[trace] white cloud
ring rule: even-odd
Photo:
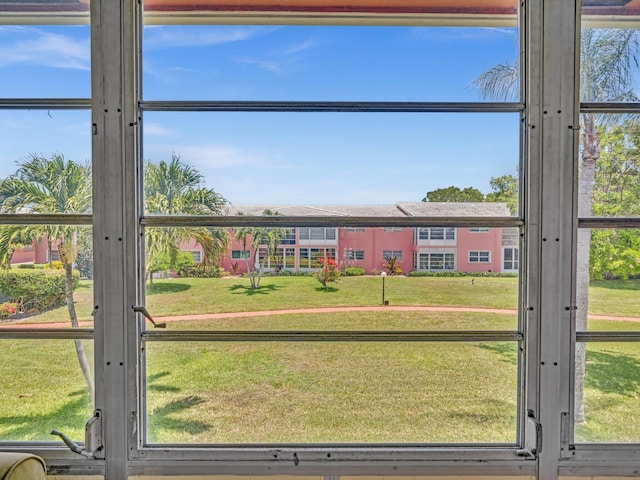
[[[144,43],[144,49],[154,49],[180,47],[198,47],[225,44],[247,40],[270,32],[274,30],[272,27],[215,27],[194,26],[190,27],[149,27],[145,28]]]
[[[414,27],[409,30],[409,38],[415,40],[457,41],[464,40],[492,40],[497,38],[506,36],[516,38],[517,32],[517,28],[481,27],[462,27],[434,28]]]
[[[68,35],[62,35],[31,27],[2,27],[0,31],[0,49],[3,53],[0,57],[0,66],[17,65],[34,65],[58,68],[90,70],[90,38],[82,39],[74,38]]]
[[[163,158],[166,160],[171,156],[166,152],[173,152],[180,157],[182,161],[199,169],[206,174],[208,169],[214,169],[234,167],[250,165],[258,165],[266,162],[263,155],[251,150],[228,146],[207,144],[203,145],[162,145],[156,144],[145,147],[145,157],[150,158],[153,162]]]
[[[284,55],[292,55],[314,48],[318,47],[320,44],[317,40],[309,39],[291,46],[285,50]]]
[[[144,122],[144,136],[171,136],[175,134],[168,128],[163,125],[151,122]]]
[[[233,59],[236,63],[252,65],[256,65],[263,69],[267,71],[276,73],[280,73],[282,70],[281,66],[277,63],[272,61],[260,60],[249,57],[237,57]]]

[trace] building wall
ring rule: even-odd
[[[281,245],[280,248],[293,249],[294,261],[283,268],[290,270],[305,270],[305,266],[300,264],[300,250],[305,248],[320,249],[330,248],[335,249],[336,259],[341,267],[363,267],[368,275],[382,272],[385,252],[400,253],[399,266],[404,273],[419,267],[414,262],[414,256],[422,252],[455,252],[455,270],[466,272],[502,272],[502,228],[493,228],[488,231],[474,232],[467,228],[457,228],[455,240],[419,240],[414,228],[400,228],[388,229],[373,227],[361,229],[341,227],[337,229],[336,240],[300,240],[300,229],[296,228],[296,243],[291,245]],[[244,249],[241,241],[231,236],[231,246],[221,265],[226,271],[239,274],[247,272],[247,262],[240,258],[232,258],[232,251],[240,251]],[[489,252],[489,261],[469,262],[469,252]],[[183,251],[202,251],[202,248],[192,241],[180,246]],[[255,265],[254,252],[250,251],[249,265]],[[272,261],[266,268],[273,269],[274,265]],[[479,255],[483,261],[484,256]]]

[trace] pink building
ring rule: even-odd
[[[403,272],[414,270],[478,272],[517,272],[519,259],[518,250],[518,232],[516,228],[458,227],[292,227],[289,235],[281,239],[274,255],[264,259],[265,270],[309,271],[318,267],[318,258],[329,257],[336,259],[341,267],[362,267],[368,275],[381,272],[385,258],[395,257]],[[357,217],[475,217],[506,217],[511,215],[503,203],[457,203],[401,202],[393,205],[335,206],[275,205],[250,205],[234,206],[228,214],[234,215],[240,213],[249,216],[261,216],[265,210],[288,216]],[[245,250],[241,241],[234,238],[231,231],[231,247],[221,266],[231,273],[246,273],[248,264],[255,264],[256,260],[250,250]],[[49,250],[47,242],[41,241],[14,253],[11,263],[47,263],[49,259],[60,260],[56,245]],[[195,263],[200,263],[204,257],[202,247],[192,241],[180,245],[182,250],[191,252]],[[266,253],[266,247],[260,247],[258,254],[261,261]]]
[[[299,271],[311,270],[318,267],[318,258],[328,256],[336,259],[342,267],[363,267],[368,274],[380,273],[385,257],[395,257],[403,272],[414,270],[478,272],[518,272],[518,229],[478,227],[469,228],[453,227],[291,227],[291,233],[280,244],[272,257],[265,260],[265,268],[269,270],[280,269]],[[231,214],[240,213],[251,216],[260,216],[266,210],[288,216],[385,217],[414,217],[418,216],[439,217],[507,217],[511,214],[503,203],[452,203],[402,202],[394,205],[345,206],[257,205],[235,206]],[[233,239],[230,254],[223,262],[222,267],[226,270],[238,273],[246,272],[246,256],[251,265],[256,262],[252,251],[244,250],[241,241]],[[267,248],[261,248],[258,254],[261,259]]]

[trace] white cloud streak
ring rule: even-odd
[[[165,48],[186,47],[200,47],[225,44],[247,40],[273,31],[272,27],[195,27],[147,27],[145,30],[144,41],[144,48],[149,50]]]
[[[3,53],[0,57],[0,66],[33,65],[48,67],[83,70],[90,71],[90,38],[79,39],[66,35],[62,35],[31,27],[1,27],[0,32],[0,49]]]

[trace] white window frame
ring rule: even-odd
[[[365,259],[365,251],[363,250],[345,250],[344,255],[345,253],[345,260],[350,261],[361,261]]]
[[[402,261],[403,254],[402,250],[384,250],[382,256],[383,260],[388,259],[386,258],[391,258],[395,257],[398,261]]]
[[[576,99],[577,6],[575,0],[557,2],[527,1],[521,17],[523,45],[524,95],[521,101],[523,149],[527,159],[521,182],[521,215],[511,220],[498,218],[491,227],[522,227],[520,257],[523,285],[521,312],[529,334],[522,342],[520,378],[526,385],[522,402],[523,431],[519,450],[501,446],[462,448],[446,445],[435,448],[384,446],[280,446],[266,449],[164,448],[150,448],[142,443],[141,419],[144,413],[136,387],[144,366],[137,342],[160,338],[162,332],[145,331],[145,320],[130,307],[144,301],[139,288],[143,230],[148,226],[170,225],[176,219],[146,218],[140,210],[138,173],[142,160],[139,144],[141,110],[163,107],[139,102],[139,3],[131,1],[92,0],[93,99],[7,99],[2,104],[11,108],[92,108],[94,208],[89,216],[13,215],[2,220],[15,223],[93,224],[95,325],[91,332],[39,332],[29,327],[16,332],[0,331],[1,338],[94,339],[95,354],[97,423],[103,422],[102,445],[95,458],[84,458],[67,451],[62,444],[0,445],[6,451],[30,451],[44,456],[52,474],[101,475],[111,478],[156,474],[217,474],[380,475],[535,475],[544,480],[556,480],[559,476],[632,475],[640,469],[640,445],[574,445],[572,435],[571,384],[575,341],[611,341],[615,336],[574,331],[572,324],[575,307],[573,260],[576,228],[609,228],[616,220],[575,218],[575,182],[577,170],[578,106]],[[477,109],[483,106],[433,103],[413,107],[427,111]],[[638,106],[584,105],[581,111],[636,111]],[[544,441],[534,453],[531,442],[539,428],[544,434]],[[638,229],[640,218],[629,218],[625,224]],[[363,16],[363,23],[381,22],[379,18]],[[627,341],[640,342],[638,335],[625,335]],[[449,219],[460,228],[469,226],[456,219]],[[419,224],[407,222],[406,228],[419,228]],[[496,110],[508,107],[487,104]],[[362,105],[343,106],[362,109]]]
[[[491,263],[491,252],[486,250],[477,250],[473,251],[468,251],[468,263]]]
[[[232,250],[231,251],[231,259],[234,260],[241,260],[250,259],[251,257],[251,251],[247,249],[247,250],[238,249],[234,249]]]

